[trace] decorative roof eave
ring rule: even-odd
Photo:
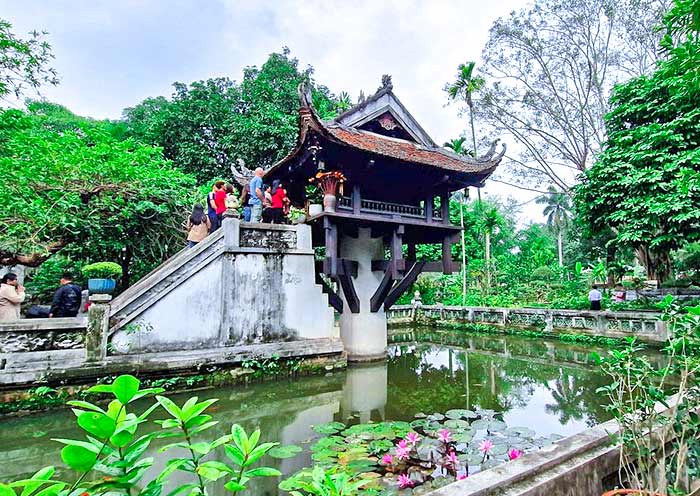
[[[404,140],[384,136],[334,123],[325,124],[319,117],[312,104],[310,89],[302,83],[298,89],[300,102],[299,117],[299,133],[296,145],[287,155],[266,171],[266,175],[276,172],[303,151],[304,145],[310,130],[322,137],[337,144],[392,159],[452,172],[479,176],[478,182],[482,184],[498,166],[506,151],[506,147],[504,143],[500,152],[496,153],[498,140],[493,142],[487,153],[476,158],[456,154],[444,148],[438,147],[426,147]],[[388,90],[384,88],[377,93]]]

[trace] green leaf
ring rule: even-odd
[[[116,428],[116,424],[114,420],[103,413],[97,412],[84,412],[78,416],[77,421],[78,425],[90,434],[100,439],[109,438],[114,432]]]
[[[267,451],[277,445],[279,443],[264,443],[259,446],[255,448],[252,452],[250,452],[244,466],[249,466],[253,464],[265,455]]]
[[[67,445],[81,447],[96,454],[98,454],[100,450],[98,447],[93,444],[88,442],[69,439],[58,438],[54,438],[51,440]]]
[[[13,489],[11,489],[8,485],[0,483],[0,496],[16,496],[16,494]]]
[[[234,442],[243,453],[246,454],[249,452],[249,445],[248,438],[243,428],[239,424],[234,424],[232,427],[231,432]]]
[[[328,423],[316,425],[311,428],[318,433],[327,435],[330,434],[334,434],[344,429],[345,429],[345,424],[338,422],[328,422]]]
[[[246,490],[246,486],[235,481],[228,481],[224,486],[227,490],[234,493]]]
[[[122,375],[116,378],[112,385],[113,389],[113,393],[118,400],[123,404],[126,405],[132,400],[139,390],[140,382],[136,377],[126,374],[128,375]]]
[[[183,406],[183,419],[188,420],[199,415],[219,399],[214,398],[192,405],[188,407]]]
[[[107,413],[103,409],[98,406],[93,404],[86,401],[76,400],[73,400],[66,402],[67,405],[74,406],[85,410],[98,412],[103,413]]]
[[[80,472],[88,472],[96,464],[98,454],[81,446],[73,445],[67,445],[61,451],[61,459],[71,468]]]
[[[159,474],[157,478],[157,482],[161,483],[165,482],[170,475],[177,470],[186,464],[191,461],[187,459],[179,458],[181,459],[172,459],[168,461],[165,469]]]
[[[156,396],[156,399],[161,406],[172,416],[177,419],[182,421],[182,412],[180,408],[171,400],[166,397],[160,396]]]
[[[261,476],[267,477],[271,476],[275,477],[283,474],[278,470],[270,467],[259,467],[245,472],[245,475],[250,478]]]
[[[226,455],[238,466],[242,466],[245,460],[245,455],[238,446],[234,445],[226,444],[224,448]]]
[[[286,446],[282,446],[271,448],[268,455],[274,458],[281,459],[291,458],[302,452],[304,450],[300,447],[295,445],[288,445]],[[389,442],[389,448],[392,448],[392,443]]]
[[[98,384],[96,385],[91,387],[86,391],[89,393],[98,393],[102,394],[107,393],[113,393],[113,387],[112,385],[102,384]]]

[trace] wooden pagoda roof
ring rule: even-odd
[[[313,135],[317,138],[324,139],[342,147],[346,147],[371,156],[384,157],[409,165],[441,171],[450,175],[458,182],[467,183],[472,186],[481,185],[495,170],[505,153],[505,144],[497,154],[495,141],[486,154],[476,158],[457,154],[436,145],[412,117],[394,94],[390,82],[379,89],[377,93],[355,107],[345,112],[332,121],[322,121],[313,106],[309,89],[303,85],[299,88],[300,110],[299,134],[296,145],[291,152],[266,171],[266,176],[280,177],[285,176],[288,169],[294,164],[304,160],[308,155],[309,138]],[[403,139],[384,135],[357,127],[382,114],[387,115],[405,130],[410,139]]]

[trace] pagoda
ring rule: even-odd
[[[295,148],[265,173],[266,183],[278,178],[282,181],[293,204],[307,209],[307,223],[312,226],[313,246],[325,248],[325,259],[317,264],[317,282],[323,286],[331,304],[340,315],[340,333],[350,360],[369,360],[384,357],[386,348],[386,319],[384,314],[424,271],[438,271],[449,274],[457,269],[450,255],[461,229],[449,220],[449,198],[451,193],[469,187],[481,187],[499,164],[505,152],[505,145],[497,154],[495,141],[486,154],[475,158],[457,154],[436,144],[394,94],[390,76],[383,76],[380,89],[373,95],[330,121],[322,121],[313,106],[309,87],[300,86],[299,132]],[[417,244],[441,244],[442,259],[439,263],[416,260]],[[316,183],[325,192],[323,210],[318,212],[309,211],[307,194],[309,183]]]

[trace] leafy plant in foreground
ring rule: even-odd
[[[278,443],[259,443],[260,431],[256,430],[249,437],[240,425],[234,424],[230,433],[211,441],[198,441],[199,435],[218,424],[206,411],[217,399],[198,401],[197,397],[190,398],[180,407],[171,400],[158,394],[164,391],[160,388],[141,388],[140,380],[130,375],[116,377],[112,384],[100,384],[88,389],[90,393],[106,394],[114,397],[105,408],[83,400],[70,401],[79,427],[87,433],[85,439],[54,439],[64,445],[61,454],[62,461],[79,475],[74,482],[54,480],[54,467],[46,467],[28,479],[0,485],[0,496],[17,496],[16,490],[21,489],[20,496],[68,496],[110,494],[119,494],[145,496],[160,496],[172,473],[181,471],[192,475],[192,481],[174,488],[169,494],[205,495],[210,484],[224,477],[228,479],[224,487],[235,494],[247,488],[246,484],[254,477],[282,475],[278,470],[267,467],[252,467]],[[167,460],[164,470],[148,481],[144,480],[146,473],[154,464],[154,457],[145,455],[154,439],[171,438],[176,441],[161,447],[158,453],[165,453],[176,447],[187,455]],[[147,422],[150,415],[161,406],[171,417],[157,422],[162,429],[143,435],[138,435],[139,426]],[[134,401],[156,394],[156,401],[139,414],[131,410]],[[231,463],[224,463],[213,458],[214,451],[219,447],[223,448]],[[279,457],[284,457],[291,447],[286,447]]]

